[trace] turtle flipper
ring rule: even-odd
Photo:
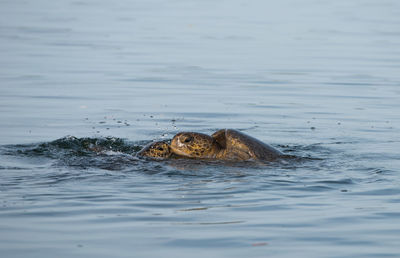
[[[211,135],[220,146],[222,149],[226,149],[227,145],[226,136],[226,129],[222,129],[217,131]]]

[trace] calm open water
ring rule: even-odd
[[[237,0],[190,1],[176,0],[116,1],[29,1],[1,0],[0,9],[0,257],[305,257],[400,257],[400,3],[396,0],[317,1],[313,0],[256,1]],[[180,160],[154,162],[139,159],[133,156],[144,144],[156,139],[166,139],[183,130],[211,133],[221,128],[235,128],[260,139],[297,158],[283,160],[267,165],[249,162],[237,164]]]

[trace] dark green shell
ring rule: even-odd
[[[275,159],[282,155],[283,155],[280,151],[267,144],[262,142],[257,139],[236,130],[232,129],[221,129],[213,134],[212,136],[221,147],[222,151],[219,157],[223,159],[232,160],[263,160],[270,161]]]

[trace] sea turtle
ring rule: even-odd
[[[171,157],[174,155],[170,148],[170,146],[167,139],[162,141],[158,141],[147,144],[143,149],[138,152],[137,155],[141,157],[145,157],[155,159],[166,159]]]
[[[171,140],[170,149],[175,154],[191,158],[227,160],[237,161],[254,160],[260,160],[271,161],[283,155],[280,151],[252,137],[233,129],[221,129],[210,136],[205,134],[192,132],[183,132],[179,133]]]

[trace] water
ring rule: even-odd
[[[400,110],[400,4],[396,0],[376,1],[289,1],[170,1],[162,0],[140,1],[3,1],[0,6],[0,251],[3,257],[264,257],[400,257],[400,178],[399,174]],[[141,147],[152,140],[171,138],[177,132],[187,130],[211,134],[219,128],[236,128],[298,158],[263,165],[249,162],[235,164],[179,160],[159,162],[138,159],[134,155]]]

